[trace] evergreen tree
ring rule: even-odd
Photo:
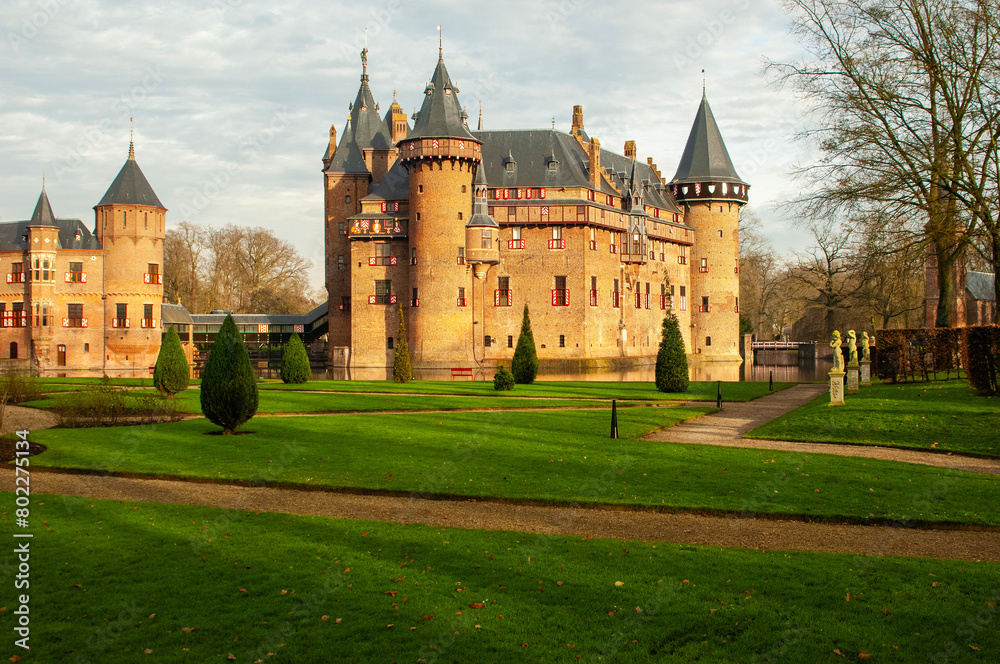
[[[532,332],[527,304],[525,304],[521,330],[511,365],[511,370],[517,383],[522,384],[529,384],[533,382],[538,374],[539,364]]]
[[[255,415],[258,407],[258,395],[255,376],[245,347],[231,315],[227,315],[211,347],[202,377],[201,388],[201,405],[203,413],[209,420],[223,428],[223,435],[232,435],[236,429]]]
[[[393,371],[393,380],[398,383],[408,383],[412,378],[412,368],[407,343],[405,323],[403,315],[402,305],[400,303],[399,308],[399,323],[395,348]]]
[[[515,381],[513,374],[502,365],[499,365],[494,377],[494,389],[498,391],[509,391],[514,389]]]
[[[307,351],[298,334],[294,332],[283,350],[280,373],[281,380],[285,383],[306,383],[311,375],[311,370]]]
[[[655,383],[658,390],[662,392],[674,393],[687,391],[689,376],[688,366],[684,344],[677,319],[672,311],[668,311],[662,322],[662,336],[657,355],[655,373]]]
[[[153,379],[153,384],[156,389],[167,394],[172,398],[174,394],[187,389],[190,377],[189,365],[178,335],[171,324],[162,342],[154,368]]]

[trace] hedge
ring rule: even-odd
[[[965,342],[963,346],[963,365],[966,371],[970,385],[982,395],[1000,395],[1000,385],[998,379],[1000,375],[1000,326],[996,325],[988,326],[972,326],[964,329],[965,333]]]
[[[873,356],[873,367],[875,375],[882,380],[890,382],[923,382],[942,378],[941,373],[945,373],[944,378],[960,377],[960,370],[963,366],[962,355],[965,328],[918,328],[914,329],[899,329],[875,330],[876,346]]]

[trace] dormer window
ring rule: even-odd
[[[515,162],[511,160],[512,161],[507,161],[505,165],[505,170],[508,172],[512,172],[514,171],[516,166]]]

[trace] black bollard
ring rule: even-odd
[[[774,391],[773,384],[773,371],[769,371],[769,392],[773,392]]]
[[[718,381],[717,396],[717,408],[722,408],[722,400],[721,381]]]
[[[610,437],[613,439],[618,439],[618,427],[617,423],[616,402],[617,401],[613,400],[612,405],[611,429],[611,433]]]

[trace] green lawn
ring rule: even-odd
[[[545,397],[644,400],[715,400],[717,395],[717,382],[691,382],[686,393],[660,393],[652,382],[555,382],[537,381],[529,385],[519,385],[511,392],[499,393],[493,389],[492,381],[412,381],[406,385],[385,381],[311,381],[302,385],[284,384],[280,382],[262,382],[258,385],[261,390],[316,390],[338,392],[410,393],[421,394],[446,394],[513,397]],[[769,394],[768,382],[722,382],[723,401],[747,401]],[[796,383],[777,383],[773,384],[776,392],[790,387]]]
[[[23,662],[227,662],[230,654],[238,662],[530,662],[850,662],[866,653],[872,662],[990,662],[1000,657],[1000,630],[996,630],[1000,565],[933,560],[714,548],[634,541],[534,535],[501,531],[475,531],[141,502],[137,503],[36,495],[32,507],[31,652],[15,647],[11,621],[7,619],[5,657],[19,656]],[[9,592],[2,612],[11,619],[17,604]],[[13,504],[13,494],[3,493],[4,506]],[[13,562],[7,562],[5,578],[13,574]]]
[[[837,442],[902,447],[984,455],[1000,457],[1000,399],[977,396],[965,381],[954,381],[900,385],[880,384],[862,388],[858,394],[846,396],[846,406],[828,407],[829,395],[824,394],[808,404],[751,431],[747,437],[770,439],[816,442]]]
[[[486,396],[439,396],[379,394],[364,394],[329,392],[318,393],[271,390],[259,390],[259,413],[300,413],[345,412],[448,410],[507,408],[546,408],[591,407],[595,406],[595,400],[539,398],[509,399],[495,396],[495,392]],[[200,391],[190,389],[175,395],[177,410],[186,413],[201,413]],[[56,408],[75,397],[69,393],[23,404],[43,409]],[[126,400],[135,402],[133,396],[140,393],[150,393],[154,390],[130,390]],[[623,406],[630,405],[624,401]]]
[[[257,418],[244,426],[255,434],[229,437],[203,435],[219,429],[204,419],[155,426],[73,430],[59,429],[32,432],[32,439],[50,448],[32,461],[33,465],[120,471],[151,475],[276,482],[314,486],[543,501],[638,505],[677,509],[800,515],[817,518],[1000,524],[1000,477],[885,461],[631,440],[648,432],[703,413],[705,409],[662,407],[619,410],[620,440],[609,439],[609,410],[388,415],[349,415],[326,417]]]

